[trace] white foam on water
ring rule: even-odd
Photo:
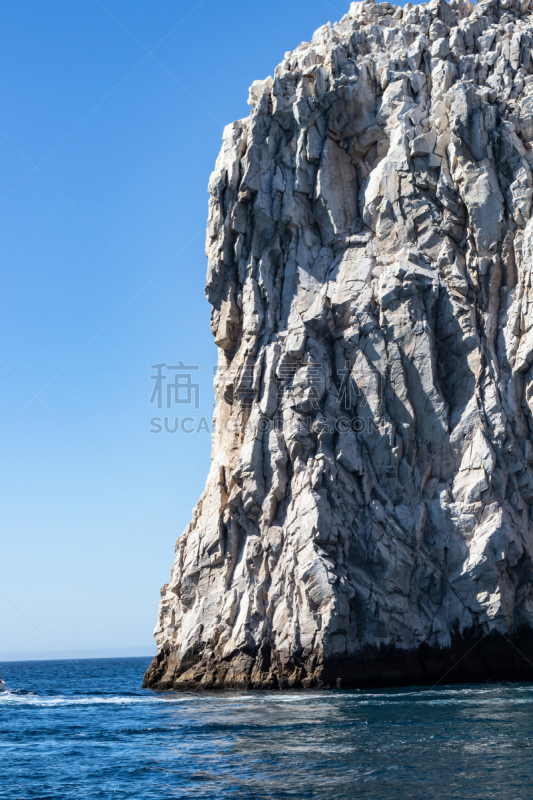
[[[86,696],[76,697],[59,695],[50,697],[42,696],[33,693],[23,694],[6,690],[0,696],[0,706],[7,705],[47,707],[70,706],[131,705],[161,703],[171,704],[185,702],[185,697],[151,695],[146,697],[100,697],[96,696],[92,697]]]
[[[301,693],[255,693],[223,694],[179,693],[173,692],[148,694],[144,696],[71,696],[67,695],[43,696],[33,693],[23,693],[7,689],[0,693],[0,707],[9,705],[43,707],[80,706],[125,706],[141,704],[161,704],[172,705],[186,703],[194,705],[244,705],[256,707],[265,703],[329,705],[341,705],[349,699],[354,705],[367,706],[398,706],[408,702],[414,705],[488,705],[497,706],[506,704],[521,705],[533,703],[533,688],[529,686],[505,686],[503,697],[501,691],[491,686],[483,687],[454,687],[440,689],[432,688],[391,693],[360,691]],[[493,696],[498,691],[498,697]]]

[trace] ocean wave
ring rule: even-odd
[[[279,692],[205,693],[151,692],[143,695],[127,692],[122,695],[105,693],[39,694],[23,689],[7,689],[0,694],[0,707],[8,705],[54,707],[65,706],[100,706],[113,705],[117,706],[161,704],[170,705],[189,703],[192,707],[211,706],[239,706],[255,708],[264,704],[294,704],[313,706],[327,706],[349,704],[355,706],[399,706],[409,703],[416,705],[459,706],[471,704],[497,706],[503,704],[521,705],[533,703],[533,688],[529,686],[503,686],[497,688],[492,686],[475,686],[436,688],[388,692],[356,690],[355,691],[302,693],[296,691],[288,693]]]
[[[177,696],[150,696],[144,697],[136,696],[113,696],[109,697],[103,696],[67,696],[63,695],[51,696],[45,696],[29,693],[20,694],[16,692],[7,690],[0,695],[0,705],[39,706],[47,707],[64,706],[90,706],[113,705],[131,705],[161,703],[172,704],[184,702],[186,698]]]

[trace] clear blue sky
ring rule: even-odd
[[[212,418],[212,366],[217,359],[209,328],[209,307],[204,296],[206,265],[204,250],[208,179],[217,157],[224,125],[249,113],[246,103],[250,82],[270,75],[287,50],[310,38],[317,27],[346,13],[350,3],[324,0],[272,0],[268,3],[206,0],[104,0],[59,0],[7,2],[0,3],[1,135],[0,215],[2,279],[0,297],[0,448],[1,452],[0,659],[94,655],[139,655],[154,652],[152,632],[156,620],[160,586],[169,580],[175,538],[183,531],[204,485],[209,466],[210,438],[206,433],[151,433],[151,363],[199,365],[201,408],[180,406],[167,414]]]

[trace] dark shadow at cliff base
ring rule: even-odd
[[[485,636],[470,632],[461,636],[455,636],[449,648],[437,648],[424,645],[415,650],[403,651],[392,647],[366,648],[357,659],[328,661],[317,665],[315,656],[307,662],[303,659],[283,666],[273,657],[269,672],[258,671],[256,660],[243,654],[236,659],[206,664],[201,661],[184,669],[169,669],[172,657],[170,652],[158,653],[145,675],[143,687],[161,690],[236,690],[260,689],[264,690],[350,688],[383,688],[397,686],[510,681],[515,682],[533,682],[533,632],[528,628],[510,637],[495,633]]]
[[[366,651],[359,660],[324,664],[324,685],[346,688],[372,688],[418,684],[423,685],[466,683],[513,681],[514,682],[533,681],[533,633],[528,630],[510,639],[496,632],[484,637],[469,634],[455,638],[449,648],[436,648],[423,645],[417,650],[403,652],[390,647]]]

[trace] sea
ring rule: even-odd
[[[193,693],[157,692],[140,688],[150,658],[9,662],[1,670],[8,689],[0,694],[0,797],[12,800],[61,800],[202,798],[208,800],[315,798],[319,800],[433,798],[440,800],[512,800],[533,798],[533,684],[481,684],[363,690]]]

